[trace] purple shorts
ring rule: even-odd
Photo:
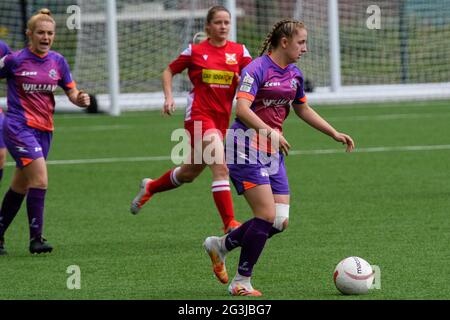
[[[0,112],[0,149],[5,148],[6,148],[6,146],[3,137],[3,127],[4,119],[5,117],[4,112]]]
[[[226,151],[227,153],[227,164],[231,180],[235,187],[238,194],[241,195],[247,190],[258,185],[269,184],[271,187],[273,194],[290,195],[288,179],[284,161],[284,155],[279,153],[268,156],[266,154],[257,156],[251,156],[248,151],[244,152],[245,156],[237,150],[230,151],[227,145]],[[240,163],[244,157],[247,163]],[[234,157],[230,157],[230,153],[234,153]]]
[[[46,159],[50,148],[52,137],[52,132],[38,130],[16,120],[5,116],[3,127],[3,136],[5,144],[9,152],[15,161],[18,168],[23,168],[32,162],[32,161],[42,157]]]

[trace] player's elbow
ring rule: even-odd
[[[166,67],[163,72],[162,75],[162,79],[164,80],[168,78],[172,78],[173,76],[172,69],[171,71],[170,67]]]
[[[246,111],[244,106],[243,105],[239,103],[239,100],[236,106],[236,117],[242,120],[242,118],[245,118],[245,111]]]

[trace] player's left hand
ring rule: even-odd
[[[272,146],[276,151],[280,150],[284,155],[288,156],[289,150],[292,147],[284,137],[281,132],[278,131],[274,129],[270,131],[269,135],[271,142]]]
[[[77,101],[78,105],[84,107],[88,107],[90,104],[90,96],[86,93],[84,91],[80,90],[77,96]]]
[[[339,132],[333,137],[336,141],[341,142],[347,146],[346,148],[346,152],[352,152],[355,147],[354,141],[353,140],[349,135],[342,133]]]
[[[241,77],[240,76],[238,72],[235,72],[235,75],[236,83],[238,83],[239,85]]]

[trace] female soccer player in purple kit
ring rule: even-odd
[[[6,148],[3,137],[3,128],[4,114],[1,108],[0,109],[0,181],[2,180],[3,176],[3,171],[4,165],[6,161]],[[11,51],[9,47],[4,41],[0,40],[0,59],[2,59],[6,55],[11,53]]]
[[[283,153],[287,155],[290,145],[282,134],[282,124],[288,115],[291,104],[296,115],[313,127],[347,146],[346,151],[351,152],[355,146],[351,137],[337,131],[311,108],[306,101],[303,75],[294,63],[307,51],[307,31],[303,23],[293,20],[283,20],[276,23],[266,39],[259,57],[247,66],[241,73],[241,81],[237,96],[236,119],[231,128],[233,135],[231,139],[227,138],[227,156],[231,149],[232,157],[227,159],[231,179],[239,194],[243,194],[254,214],[254,218],[247,221],[238,228],[227,235],[220,237],[208,237],[203,244],[211,259],[216,277],[223,283],[228,283],[228,277],[225,265],[225,258],[227,253],[237,247],[241,247],[240,259],[237,272],[228,288],[230,295],[260,296],[261,292],[253,288],[250,281],[253,269],[269,237],[286,229],[288,223],[290,198],[288,181],[285,168]],[[257,130],[259,141],[268,141],[269,149],[262,143],[256,145],[245,140],[242,147],[242,139],[235,133],[239,131]],[[243,158],[254,161],[239,162]],[[268,156],[272,161],[263,161]],[[268,55],[264,53],[268,47]],[[272,153],[270,149],[276,149]]]
[[[53,129],[53,115],[55,104],[53,91],[59,86],[63,88],[70,101],[80,107],[87,107],[90,103],[89,95],[77,89],[75,83],[72,79],[67,61],[61,54],[50,50],[54,40],[56,24],[48,9],[41,9],[38,13],[31,17],[27,25],[27,35],[30,42],[30,46],[6,56],[0,61],[0,77],[7,78],[8,87],[7,94],[8,106],[4,123],[4,140],[9,152],[16,162],[16,167],[9,190],[5,193],[0,212],[0,255],[5,254],[4,241],[5,232],[19,210],[25,197],[29,222],[30,238],[30,244],[29,249],[31,253],[52,252],[52,246],[42,237],[44,210],[44,203],[48,182],[46,160],[50,147]]]

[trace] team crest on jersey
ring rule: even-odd
[[[296,79],[292,79],[291,82],[291,89],[296,90],[297,90],[298,83],[297,83]]]
[[[204,54],[206,55],[203,55],[204,60],[206,61],[208,59],[208,55]]]
[[[57,71],[55,69],[51,69],[49,72],[50,79],[51,78],[55,80],[57,79]]]
[[[225,53],[226,60],[226,64],[232,65],[237,64],[236,53]]]

